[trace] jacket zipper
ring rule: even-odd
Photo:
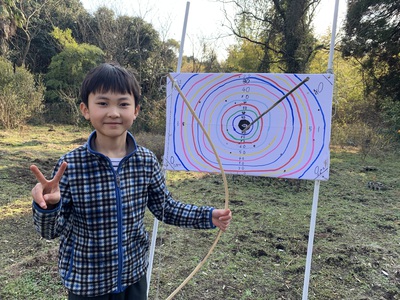
[[[122,251],[123,253],[122,240],[122,207],[121,203],[120,186],[120,177],[118,173],[119,167],[116,173],[114,170],[115,175],[116,185],[116,199],[117,211],[118,233],[118,270],[117,287],[117,291],[120,292],[122,291],[122,278],[123,262],[123,258]]]
[[[92,150],[89,142],[88,149],[98,155],[105,157],[108,161],[112,171],[114,172],[114,178],[116,185],[116,199],[117,211],[118,233],[118,267],[117,288],[117,292],[122,292],[122,282],[123,260],[123,255],[122,238],[123,234],[122,217],[123,212],[122,211],[122,203],[120,189],[120,178],[119,173],[122,163],[128,159],[132,154],[133,152],[129,155],[122,158],[116,171],[115,171],[109,158],[102,154]],[[136,144],[133,139],[134,147],[136,152]],[[89,141],[93,134],[93,132],[89,138]],[[132,139],[134,138],[129,134]]]
[[[123,229],[122,218],[123,220],[122,202],[120,190],[120,178],[119,173],[122,163],[126,160],[125,156],[120,162],[116,172],[113,168],[116,184],[117,217],[118,225],[118,271],[117,286],[117,290],[118,292],[122,292],[122,281],[123,261],[123,247],[122,243]],[[111,162],[110,160],[110,165],[112,165]]]

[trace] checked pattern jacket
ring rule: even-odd
[[[115,171],[109,158],[95,151],[92,146],[97,132],[93,132],[86,143],[61,157],[53,173],[53,177],[63,160],[69,164],[60,182],[61,200],[56,208],[45,211],[33,202],[33,217],[35,228],[44,239],[60,238],[59,259],[58,265],[61,278],[66,288],[75,294],[89,297],[112,293],[122,292],[125,288],[139,280],[147,272],[149,241],[148,234],[144,225],[144,215],[147,207],[154,216],[165,223],[189,228],[202,229],[215,228],[211,222],[212,207],[205,206],[199,207],[174,200],[167,188],[163,173],[155,155],[147,149],[137,145],[132,135],[128,133],[127,141],[132,150],[129,155],[123,158]]]

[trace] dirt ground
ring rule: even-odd
[[[399,250],[400,212],[400,194],[399,161],[392,158],[382,159],[360,160],[357,153],[348,152],[332,152],[330,180],[321,184],[314,246],[309,299],[400,300],[400,254]],[[253,300],[278,299],[301,299],[309,230],[309,223],[313,186],[312,182],[229,176],[230,196],[230,206],[234,215],[234,220],[229,231],[223,235],[216,249],[202,269],[174,299],[249,299]],[[65,299],[65,291],[60,283],[57,270],[58,240],[47,241],[40,238],[33,227],[30,192],[36,181],[29,169],[30,164],[36,163],[45,175],[50,173],[60,154],[84,141],[82,134],[72,130],[54,133],[42,128],[42,132],[0,134],[0,300],[33,299]],[[158,242],[149,299],[165,299],[193,269],[206,253],[215,236],[215,232],[190,231],[161,224],[159,231]],[[193,200],[194,194],[200,204],[219,205],[222,200],[221,181],[218,175],[201,175],[195,174],[173,175],[168,178],[171,191],[180,198]],[[382,183],[385,189],[372,189],[369,182]],[[152,217],[148,216],[148,224],[151,231]],[[50,142],[56,134],[59,143]]]

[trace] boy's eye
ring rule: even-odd
[[[130,103],[122,103],[119,105],[125,107],[130,105]]]

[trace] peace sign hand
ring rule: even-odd
[[[32,196],[35,202],[43,209],[51,209],[55,207],[59,202],[61,198],[59,183],[67,167],[67,162],[63,162],[52,180],[47,180],[45,177],[36,165],[31,165],[30,169],[35,176],[38,182],[32,190]]]

